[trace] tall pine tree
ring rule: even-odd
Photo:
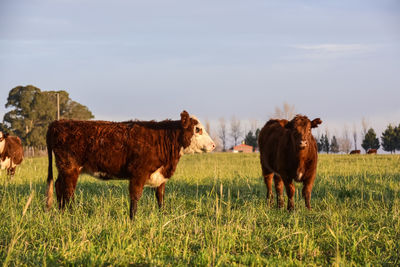
[[[379,149],[380,145],[379,140],[376,136],[376,134],[375,132],[371,127],[366,133],[363,140],[361,145],[365,151],[372,148],[373,149]]]
[[[382,134],[381,139],[381,143],[383,150],[393,153],[395,153],[396,147],[397,136],[396,129],[398,127],[393,128],[390,124]]]
[[[339,151],[339,145],[335,136],[333,136],[331,142],[330,147],[330,151],[333,153],[338,153]]]
[[[322,143],[321,138],[319,135],[316,137],[314,136],[315,141],[317,142],[317,146],[318,152],[319,154],[322,150]]]
[[[321,136],[320,143],[321,147],[321,151],[323,151],[327,153],[329,153],[330,149],[330,145],[329,140],[327,134],[322,134]]]

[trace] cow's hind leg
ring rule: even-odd
[[[278,208],[283,208],[284,204],[283,191],[284,184],[281,177],[280,176],[275,174],[273,177],[274,179],[275,188],[277,196],[277,202]]]
[[[288,203],[287,208],[289,211],[293,211],[294,209],[294,201],[295,187],[293,183],[294,182],[285,182],[285,186],[288,198]]]
[[[162,208],[164,204],[165,187],[165,181],[164,183],[159,186],[160,187],[155,188],[155,193],[157,200],[159,208],[159,209],[163,209]]]
[[[273,198],[272,187],[273,178],[274,174],[272,173],[267,173],[269,174],[264,174],[264,181],[266,185],[267,189],[267,201],[268,205],[272,206],[273,202]]]
[[[73,199],[76,186],[79,175],[79,168],[77,167],[73,167],[69,169],[60,169],[59,167],[59,172],[58,177],[55,183],[57,199],[59,204],[59,209],[64,209],[66,205],[70,203]]]

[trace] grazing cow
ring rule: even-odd
[[[377,154],[377,149],[368,149],[367,152],[367,154]]]
[[[359,150],[352,150],[352,152],[351,150],[349,154],[359,154],[362,152]]]
[[[23,150],[22,143],[19,137],[11,136],[0,131],[0,161],[1,169],[7,169],[7,176],[13,177],[16,170],[16,166],[22,162],[23,158]]]
[[[198,119],[183,110],[180,121],[165,120],[160,122],[150,121],[132,121],[122,122],[62,120],[53,122],[49,126],[46,138],[49,158],[47,185],[47,208],[51,208],[53,191],[52,154],[54,152],[58,173],[58,177],[55,184],[59,206],[62,210],[68,202],[72,200],[77,182],[80,173],[88,173],[103,180],[118,179],[129,180],[130,206],[130,218],[133,219],[137,209],[137,203],[141,196],[144,186],[154,187],[159,207],[163,206],[165,187],[165,183],[173,174],[180,158],[184,153],[203,152],[211,152],[216,146]]]
[[[273,202],[272,185],[272,179],[274,179],[278,206],[280,208],[284,206],[283,193],[283,186],[285,186],[288,197],[288,201],[287,210],[294,210],[294,199],[295,187],[292,180],[303,183],[302,194],[305,200],[305,204],[308,209],[311,209],[310,201],[312,188],[316,174],[317,160],[317,147],[316,142],[311,132],[311,128],[315,128],[323,122],[318,118],[311,121],[305,116],[297,115],[291,121],[272,119],[267,122],[260,132],[258,141],[259,145],[262,171],[267,188],[267,199],[270,204]]]

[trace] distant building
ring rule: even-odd
[[[244,144],[240,144],[238,145],[233,147],[233,148],[232,152],[235,153],[241,152],[244,153],[252,153],[253,151],[253,146],[248,145]]]

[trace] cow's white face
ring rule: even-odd
[[[4,149],[5,145],[5,137],[2,131],[0,131],[0,153],[2,153]]]
[[[215,149],[215,144],[206,131],[204,127],[196,117],[192,115],[191,118],[197,120],[198,124],[195,125],[193,129],[194,132],[191,141],[190,145],[182,151],[186,154],[195,153],[210,152]]]

